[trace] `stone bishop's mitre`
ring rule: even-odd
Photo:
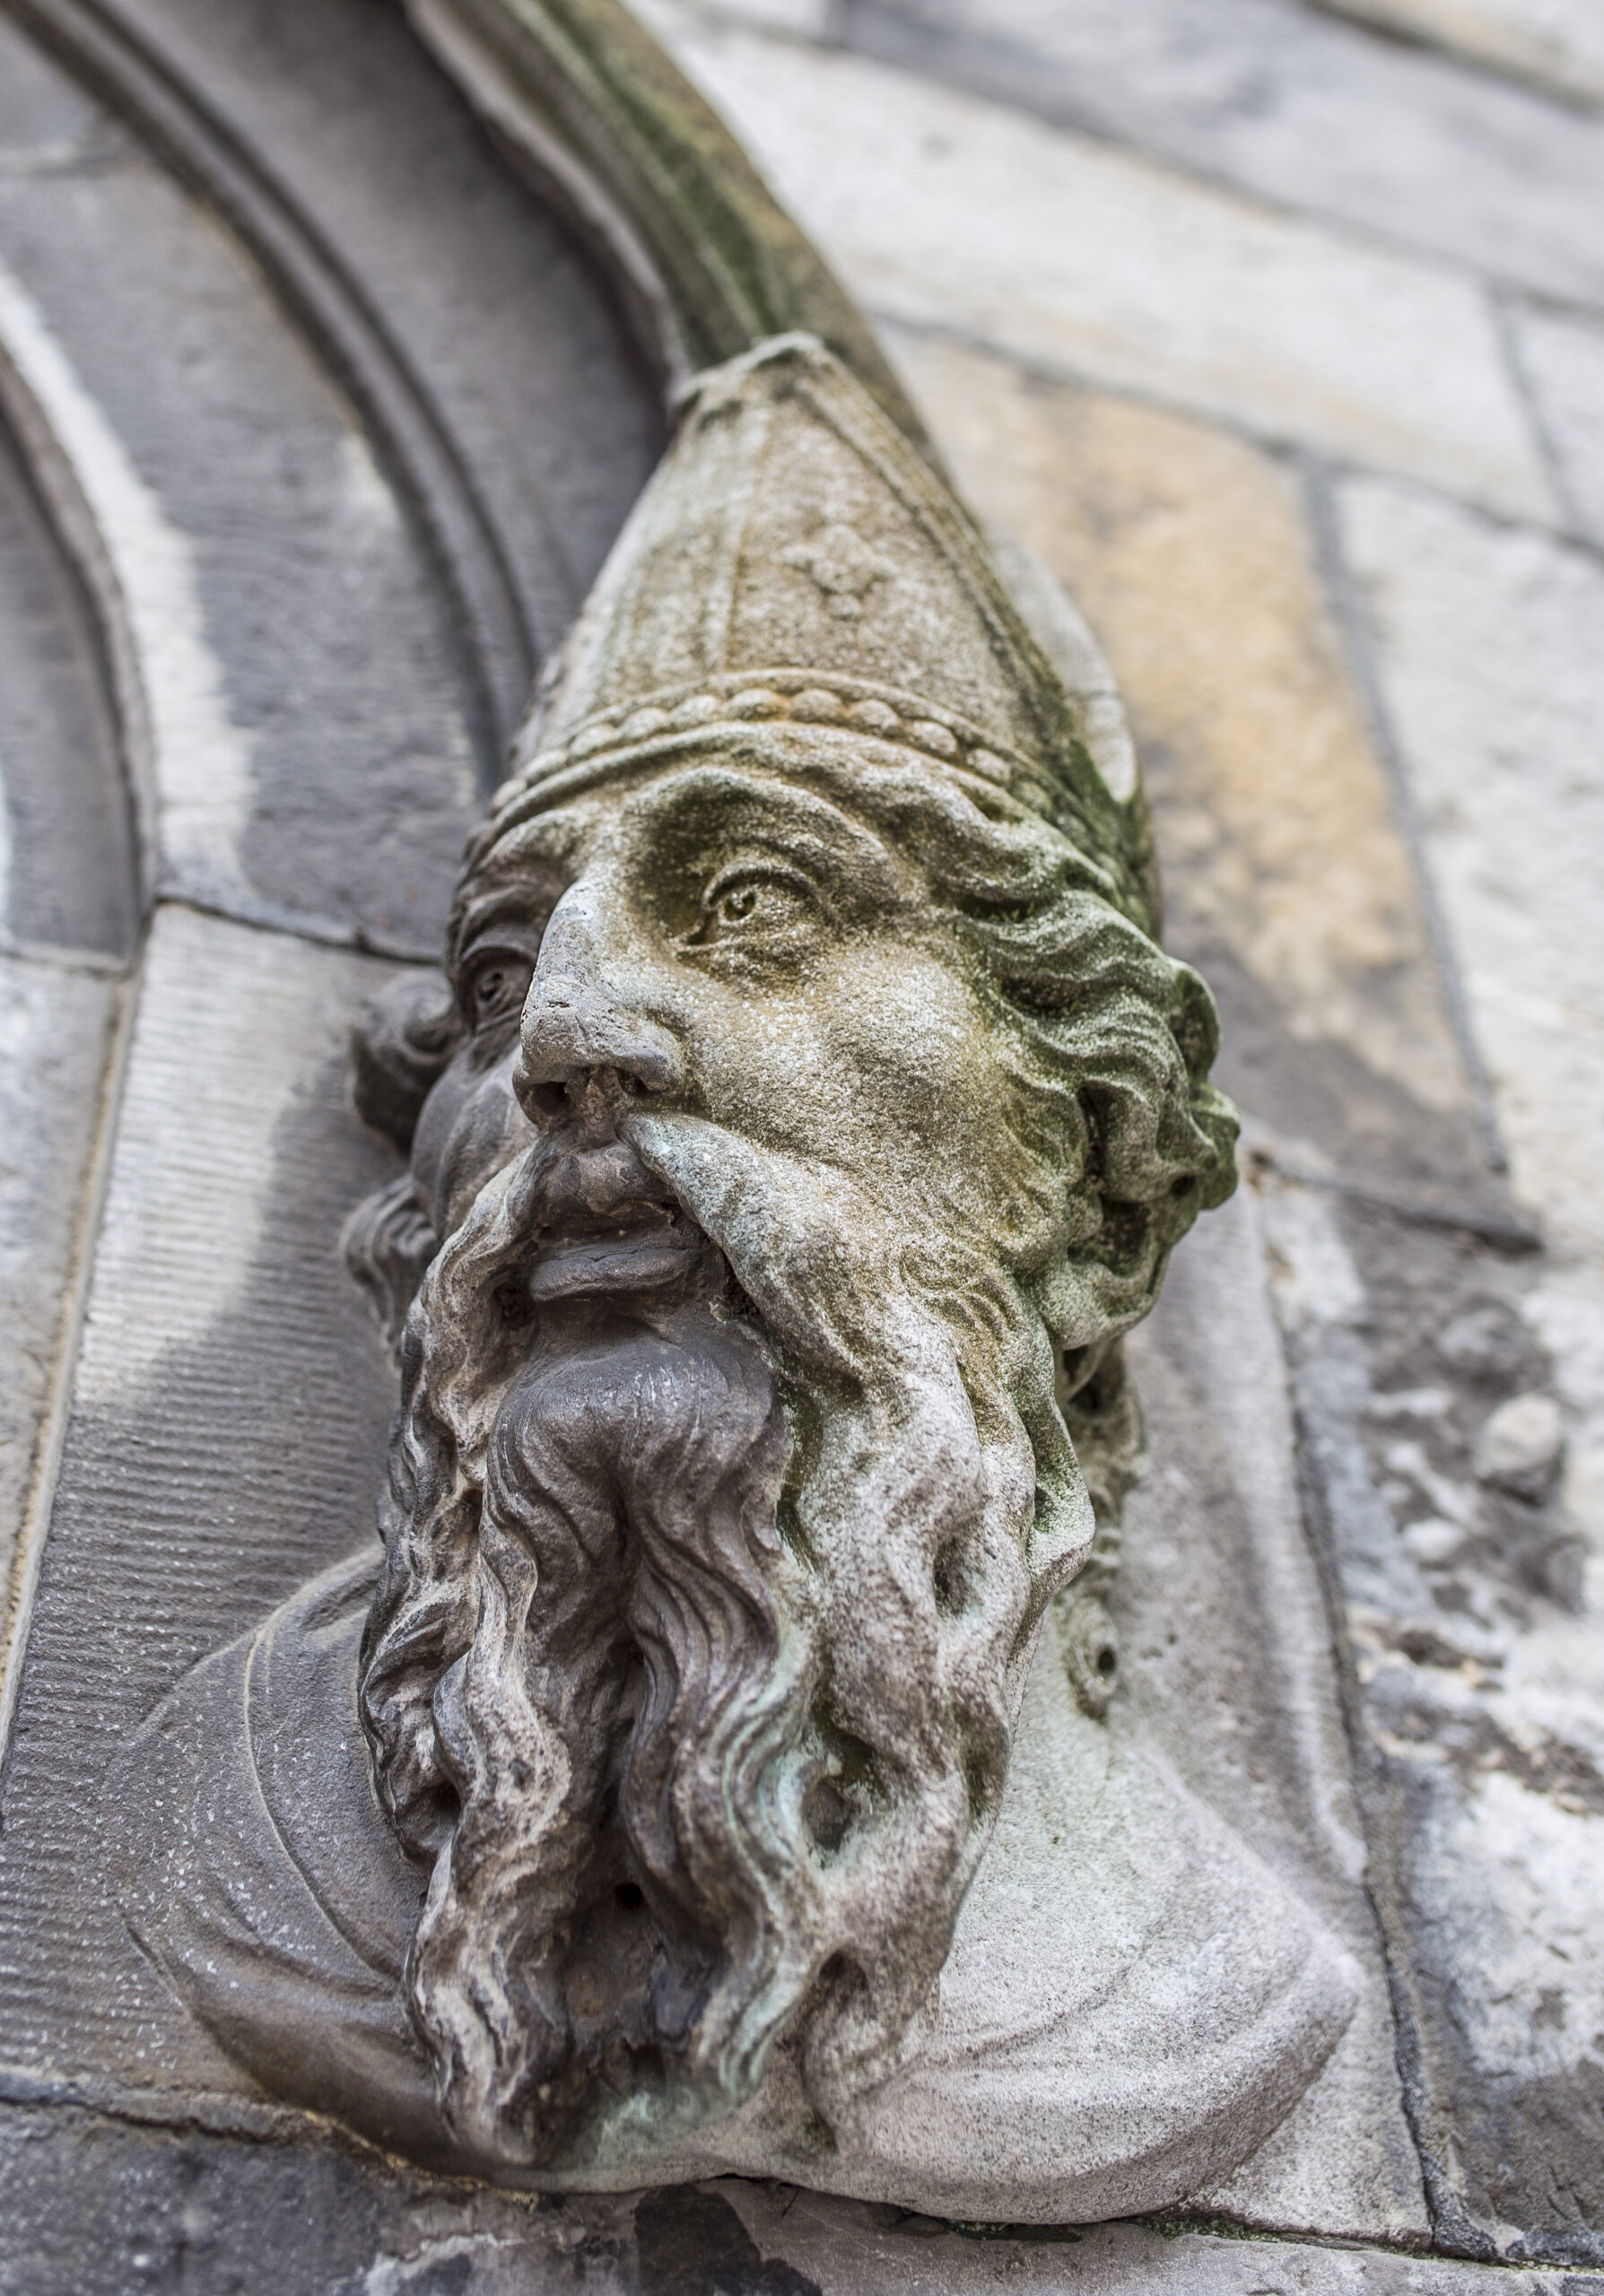
[[[956,778],[989,813],[1032,813],[1063,831],[1092,866],[1108,897],[1146,932],[1158,922],[1146,818],[1106,672],[1057,586],[1028,561],[1006,587],[995,558],[938,477],[841,362],[814,337],[790,334],[695,379],[684,396],[673,448],[623,529],[519,741],[512,776],[498,793],[488,840],[579,790],[694,755],[737,753],[802,772],[825,751],[850,744],[859,770],[906,766],[911,755]],[[1103,709],[1103,768],[1094,760],[1098,709]]]

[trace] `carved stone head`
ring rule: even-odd
[[[586,2161],[733,2109],[782,2064],[827,2133],[896,2065],[995,1816],[1038,1622],[1089,1555],[1113,1454],[1134,1439],[1117,1342],[1152,1306],[1171,1246],[1232,1184],[1233,1116],[1206,1081],[1216,1034],[1207,990],[1159,949],[1143,815],[1099,777],[1065,691],[950,494],[837,362],[809,337],[785,337],[699,382],[669,457],[615,551],[466,862],[449,936],[448,995],[418,984],[370,1013],[361,1061],[364,1106],[410,1147],[410,1174],[353,1224],[352,1257],[401,1323],[404,1387],[384,1521],[388,1563],[364,1643],[361,1700],[381,1800],[432,1879],[406,1970],[410,2001],[458,2134],[476,2152],[523,2163]]]

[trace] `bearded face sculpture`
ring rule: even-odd
[[[241,1658],[298,1716],[359,1713],[364,1745],[344,1852],[252,1755],[274,1832],[342,1945],[319,1944],[324,1998],[345,2003],[309,2050],[287,2050],[283,1906],[245,1942],[129,1860],[131,1925],[209,2027],[261,2080],[432,2155],[537,2183],[621,2184],[742,2166],[971,2213],[986,2172],[952,2165],[1011,2124],[1007,2214],[1147,2206],[1249,2150],[1312,2076],[1347,2016],[1347,1969],[1280,1886],[1172,1783],[1111,1765],[1100,1724],[1115,1656],[1100,1598],[1139,1431],[1119,1339],[1152,1305],[1170,1248],[1232,1185],[1233,1116],[1207,1082],[1215,1023],[1202,983],[1158,949],[1142,813],[1099,775],[1064,687],[946,489],[827,352],[792,336],[705,378],[566,650],[462,875],[442,983],[409,977],[363,1022],[358,1103],[410,1152],[406,1174],[353,1219],[346,1248],[398,1340],[403,1380],[377,1583],[366,1562],[285,1607]],[[1004,1896],[1028,1887],[1046,1907],[1036,1977]],[[254,2009],[196,1972],[244,1963]],[[1172,2092],[1128,2125],[1162,2055]],[[1031,1795],[1054,1811],[1051,1845],[1029,1834]]]

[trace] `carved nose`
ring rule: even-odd
[[[609,1070],[654,1093],[672,1089],[683,1080],[683,1064],[675,1038],[615,987],[601,957],[599,907],[590,888],[574,887],[561,900],[548,925],[522,1016],[520,1054],[512,1082],[531,1117],[551,1111],[541,1088],[581,1086],[595,1072]]]

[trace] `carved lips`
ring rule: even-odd
[[[540,1239],[527,1284],[535,1301],[654,1292],[683,1281],[695,1257],[706,1248],[706,1239],[665,1188],[664,1181],[648,1171],[627,1144],[615,1139],[598,1146],[577,1148],[555,1155],[543,1176]]]

